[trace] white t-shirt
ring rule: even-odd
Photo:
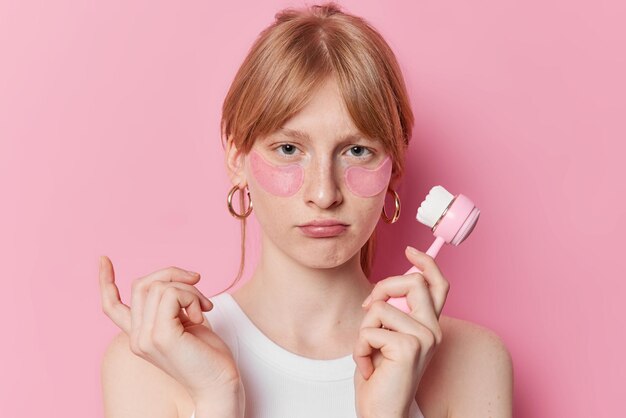
[[[248,317],[229,293],[222,293],[210,298],[214,306],[212,310],[204,313],[214,331],[229,347],[238,366],[245,391],[246,403],[246,418],[347,418],[356,417],[354,385],[354,376],[356,365],[351,354],[345,357],[329,360],[312,359],[300,356],[285,349],[274,342],[261,332]],[[425,418],[414,399],[410,409],[410,418]]]

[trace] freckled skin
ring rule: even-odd
[[[292,164],[284,166],[275,166],[266,161],[259,153],[253,150],[250,154],[250,162],[253,174],[258,182],[268,193],[281,197],[288,197],[294,195],[302,187],[304,176],[304,168],[298,164]]]
[[[345,179],[349,190],[354,194],[362,198],[375,196],[385,190],[390,180],[392,169],[392,162],[388,155],[385,160],[375,169],[368,169],[357,166],[353,166],[346,169],[345,174]]]

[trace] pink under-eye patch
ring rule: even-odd
[[[356,166],[351,166],[345,170],[345,178],[348,189],[354,194],[360,197],[371,197],[380,193],[386,189],[390,179],[392,170],[392,161],[388,155],[385,160],[376,168],[372,169]]]
[[[283,197],[291,196],[298,192],[303,183],[304,173],[302,166],[298,164],[292,164],[284,166],[276,166],[269,163],[256,151],[250,152],[250,162],[253,175],[262,188],[272,195]]]

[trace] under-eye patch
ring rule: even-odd
[[[276,196],[285,197],[291,196],[298,192],[303,183],[304,175],[304,170],[302,166],[298,164],[291,164],[283,166],[276,166],[271,164],[255,151],[250,152],[250,161],[253,175],[258,182],[267,192]]]
[[[345,179],[348,189],[354,194],[360,197],[371,197],[380,193],[386,189],[390,179],[392,170],[392,163],[391,159],[388,155],[385,160],[377,167],[373,169],[369,169],[358,166],[351,166],[345,170]]]

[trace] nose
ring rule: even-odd
[[[307,168],[305,172],[305,196],[307,203],[315,205],[322,209],[328,209],[341,203],[342,197],[336,166],[330,157],[321,159],[314,159]]]

